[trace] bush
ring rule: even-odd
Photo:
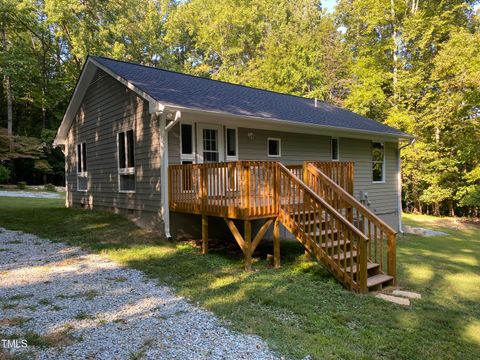
[[[0,164],[0,183],[8,181],[10,176],[10,172],[8,168]]]
[[[45,185],[44,186],[44,190],[50,192],[56,192],[56,189],[54,185],[50,183]]]
[[[17,183],[17,188],[22,190],[26,189],[27,183],[25,181],[21,181]]]

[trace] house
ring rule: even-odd
[[[395,281],[395,235],[401,228],[400,177],[400,148],[412,140],[411,135],[325,102],[237,85],[106,58],[89,56],[85,64],[55,139],[55,144],[62,147],[66,157],[66,206],[102,209],[127,214],[146,226],[155,227],[167,237],[202,233],[205,252],[208,247],[208,237],[218,231],[230,230],[245,254],[246,268],[250,268],[252,251],[273,226],[275,262],[279,263],[279,240],[281,232],[289,233],[303,243],[307,251],[327,265],[339,280],[351,289],[362,292]],[[243,222],[243,232],[237,228]],[[388,261],[382,257],[388,251]],[[252,229],[257,233],[252,239]]]

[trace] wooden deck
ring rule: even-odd
[[[276,162],[266,161],[238,161],[234,162],[178,165],[171,165],[169,169],[169,191],[170,207],[172,211],[227,218],[247,220],[272,217],[278,215],[278,206],[275,194],[280,191],[277,176],[278,169]],[[331,177],[340,186],[353,195],[353,162],[315,162],[316,166]],[[304,165],[287,165],[288,169],[298,178],[303,179]]]
[[[280,250],[279,227],[280,223],[302,243],[308,253],[326,266],[338,280],[351,290],[364,293],[383,286],[395,284],[396,274],[395,251],[396,232],[353,197],[353,163],[337,162],[306,162],[302,165],[286,166],[278,162],[264,161],[238,161],[234,162],[180,165],[169,166],[169,185],[170,207],[172,211],[202,215],[202,249],[205,254],[208,250],[208,216],[214,216],[223,218],[245,256],[245,269],[251,270],[253,252],[269,228],[273,225],[274,265],[280,267]],[[252,236],[251,220],[266,219],[257,234]],[[244,226],[243,232],[238,229],[233,219],[243,220]]]

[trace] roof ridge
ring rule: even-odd
[[[95,58],[100,58],[113,61],[120,62],[125,64],[138,66],[156,70],[163,71],[175,74],[196,78],[196,79],[207,80],[219,83],[257,90],[272,93],[274,94],[288,96],[302,99],[314,102],[316,99],[311,99],[303,96],[280,92],[246,85],[229,82],[227,81],[214,79],[196,75],[185,73],[178,71],[152,66],[146,65],[139,63],[122,60],[115,59],[103,56],[88,56]],[[346,110],[328,102],[323,100],[316,100],[319,102],[339,109]]]

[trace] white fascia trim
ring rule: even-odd
[[[354,134],[375,136],[394,140],[403,139],[410,140],[414,138],[413,136],[402,136],[380,132],[346,128],[323,125],[301,123],[289,120],[283,120],[275,118],[264,118],[246,115],[237,115],[216,111],[212,111],[193,109],[164,103],[164,108],[173,111],[178,110],[195,114],[209,114],[233,119],[250,121],[259,122],[267,124],[273,124],[277,126],[280,124],[287,125],[300,129],[310,130],[314,129],[321,130],[327,130],[334,133],[341,132],[347,134]]]
[[[96,68],[100,69],[118,81],[141,97],[149,102],[149,113],[151,114],[163,111],[164,106],[152,97],[112,71],[108,68],[96,61],[90,57],[87,57],[87,60],[83,68],[73,94],[70,100],[53,144],[55,146],[66,144],[66,137],[73,123],[74,118],[89,86],[95,74]]]

